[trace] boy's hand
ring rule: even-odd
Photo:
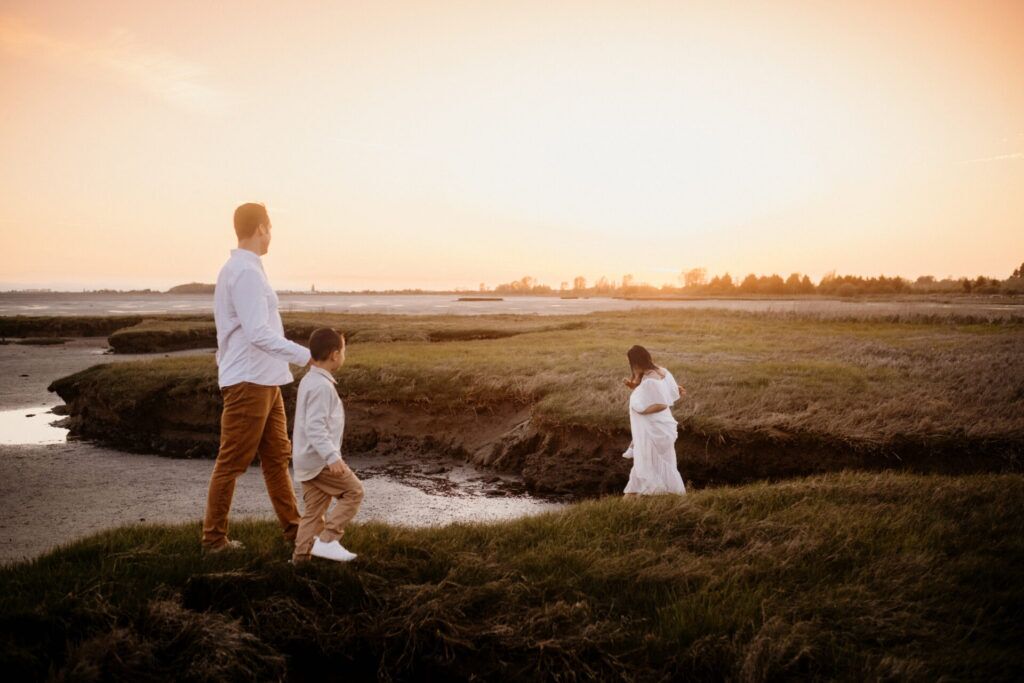
[[[632,378],[626,378],[622,380],[624,384],[627,388],[634,389],[638,386],[639,382],[636,381]]]
[[[680,396],[680,398],[682,398],[686,396],[686,389],[681,385],[677,385]]]
[[[336,475],[340,475],[344,473],[344,465],[342,460],[337,460],[327,465],[327,470],[331,473]]]

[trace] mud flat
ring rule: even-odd
[[[40,347],[16,344],[0,345],[0,390],[0,410],[46,403],[54,403],[54,397],[46,388],[56,379],[97,364],[153,359],[153,353],[112,355],[106,336],[73,337],[61,345]],[[212,354],[212,350],[205,349],[174,353],[169,355]]]
[[[0,518],[0,564],[34,557],[88,534],[115,526],[192,521],[202,518],[212,461],[158,457],[143,448],[134,454],[77,438],[60,426],[66,419],[64,408],[46,388],[55,377],[78,371],[98,363],[132,362],[140,356],[109,355],[105,337],[77,338],[60,347],[0,346],[0,372],[6,379],[0,386],[0,499],[5,513]],[[559,508],[559,500],[528,496],[521,478],[506,474],[497,475],[442,455],[413,459],[399,457],[362,457],[346,454],[347,460],[364,482],[367,494],[357,519],[415,526],[508,519]],[[258,466],[251,467],[239,480],[233,503],[232,520],[273,518]],[[158,356],[169,360],[192,355],[210,355],[209,351],[187,351]]]
[[[0,564],[34,557],[85,535],[116,526],[150,523],[177,523],[202,519],[212,462],[164,458],[118,451],[88,443],[75,441],[40,445],[0,445],[0,499],[5,509],[0,521]],[[414,526],[509,519],[559,508],[562,503],[527,496],[522,482],[514,477],[495,477],[459,462],[438,458],[418,463],[391,459],[348,456],[347,461],[364,483],[366,496],[357,517],[360,522],[375,521]],[[274,518],[258,466],[251,468],[238,479],[232,509],[232,520]],[[296,483],[297,496],[301,502],[301,490]]]

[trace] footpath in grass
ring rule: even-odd
[[[199,552],[199,525],[125,527],[93,536],[34,560],[0,569],[0,667],[15,678],[134,679],[224,680],[241,678],[305,680],[324,670],[333,678],[563,680],[590,678],[736,680],[816,679],[1021,680],[1024,667],[1024,477],[1017,475],[933,476],[843,473],[777,484],[760,484],[633,500],[606,498],[511,522],[414,529],[374,524],[354,524],[345,541],[360,557],[348,566],[317,561],[296,569],[287,564],[288,552],[272,523],[237,523],[232,533],[248,545],[245,551],[205,558]]]

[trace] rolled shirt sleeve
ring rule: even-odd
[[[253,345],[269,355],[300,366],[306,365],[310,359],[310,351],[301,345],[287,339],[271,326],[265,285],[260,273],[252,269],[243,269],[231,286],[231,300],[239,319],[245,337]]]
[[[630,397],[630,406],[632,410],[642,413],[653,405],[666,403],[665,395],[660,389],[658,381],[649,378],[645,378],[638,387],[634,389]]]

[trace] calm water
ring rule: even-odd
[[[505,297],[503,301],[458,302],[456,295],[343,295],[279,294],[281,311],[412,314],[533,314],[550,315],[629,310],[639,308],[672,309],[723,309],[728,310],[815,313],[827,315],[884,315],[917,313],[940,314],[971,314],[995,317],[1024,317],[1024,304],[959,301],[952,303],[925,301],[849,301],[824,299],[782,300],[736,300],[700,299],[680,301],[631,301],[602,297],[563,299],[556,297]],[[212,295],[173,295],[169,294],[121,295],[73,293],[0,293],[0,315],[94,315],[158,313],[207,314],[212,312]]]
[[[0,505],[5,513],[0,519],[0,564],[36,556],[60,544],[109,527],[146,521],[172,523],[196,521],[202,514],[213,460],[186,460],[123,452],[86,442],[68,440],[68,430],[51,424],[63,418],[50,412],[52,405],[41,405],[0,411]],[[361,522],[375,521],[416,526],[431,526],[451,523],[507,520],[559,509],[564,503],[527,496],[519,478],[503,474],[497,482],[494,473],[480,471],[457,459],[442,457],[423,462],[396,454],[392,456],[351,456],[346,459],[363,481],[366,496],[356,519]],[[259,466],[252,466],[239,477],[232,506],[232,519],[249,518],[274,519]],[[74,492],[73,513],[67,505],[69,490]],[[300,485],[295,481],[296,497],[302,501]]]
[[[54,405],[44,405],[0,411],[0,445],[41,445],[62,443],[67,440],[68,430],[50,424],[64,418],[50,412]]]

